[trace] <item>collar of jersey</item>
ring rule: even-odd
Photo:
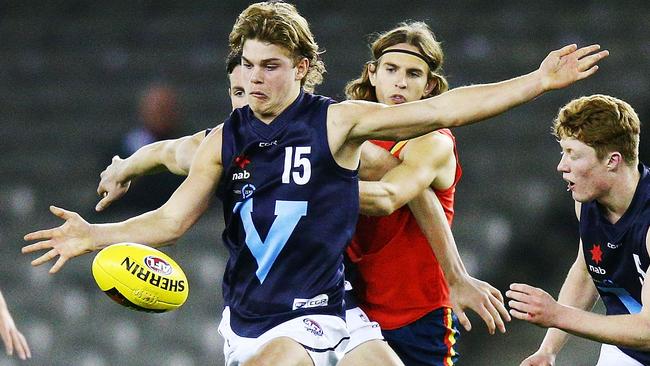
[[[264,139],[271,139],[287,125],[290,121],[294,120],[296,115],[301,108],[301,102],[304,98],[304,91],[301,89],[298,96],[290,105],[268,124],[261,121],[253,114],[252,110],[248,109],[250,124],[254,131]]]

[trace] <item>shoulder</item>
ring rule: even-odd
[[[448,159],[454,157],[454,142],[451,136],[435,131],[410,140],[405,146],[403,152],[404,156],[417,154],[420,158],[435,160]]]
[[[221,124],[211,129],[209,133],[206,136],[204,140],[209,142],[210,143],[219,143],[220,146],[222,144],[221,143],[223,135],[223,124]]]
[[[337,116],[344,117],[348,117],[347,119],[352,119],[350,117],[366,112],[385,108],[388,106],[378,103],[360,100],[348,100],[342,102],[333,104],[329,106],[329,113]]]
[[[221,156],[221,147],[223,139],[223,124],[221,124],[210,130],[210,131],[204,139],[201,145],[208,145],[204,148],[212,151],[217,150],[219,153],[215,155]]]

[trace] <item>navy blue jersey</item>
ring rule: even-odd
[[[223,240],[230,254],[223,281],[224,300],[231,310],[231,326],[236,333],[245,337],[256,337],[276,325],[301,315],[318,314],[344,316],[343,299],[344,290],[343,253],[353,234],[359,210],[358,177],[356,171],[341,168],[335,161],[328,145],[326,118],[328,108],[334,101],[328,98],[301,92],[297,99],[269,125],[255,118],[248,106],[235,110],[224,124],[222,156],[224,172],[218,191],[223,203],[225,225]]]
[[[626,212],[615,224],[611,224],[602,213],[602,209],[596,201],[582,204],[580,218],[580,232],[586,264],[606,308],[607,315],[613,315],[639,313],[641,309],[641,289],[650,261],[646,244],[646,238],[650,223],[650,172],[646,166],[640,163],[639,168],[641,176],[632,201]],[[644,352],[618,347],[625,353],[646,365],[650,365],[650,352]]]

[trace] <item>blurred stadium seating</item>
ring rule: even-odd
[[[227,33],[245,3],[231,0],[182,2],[149,0],[96,2],[79,0],[37,1],[0,1],[0,184],[0,282],[16,320],[32,346],[33,360],[22,363],[0,354],[0,365],[205,365],[222,363],[222,342],[216,330],[222,305],[220,285],[227,254],[220,244],[221,218],[219,203],[175,246],[164,249],[184,267],[190,282],[190,299],[179,311],[161,315],[141,314],[118,307],[96,289],[90,273],[91,255],[73,260],[57,276],[49,276],[46,268],[30,268],[31,256],[21,256],[22,236],[33,229],[59,225],[46,209],[50,203],[78,211],[94,223],[125,218],[119,215],[93,214],[98,176],[107,162],[100,161],[104,148],[131,127],[138,90],[152,80],[164,79],[178,86],[189,125],[184,127],[187,134],[219,123],[229,113],[223,60],[227,51]],[[545,287],[555,295],[575,255],[577,236],[571,201],[555,169],[559,150],[548,128],[558,108],[572,98],[591,93],[608,93],[630,102],[646,121],[650,116],[650,66],[650,39],[645,25],[650,17],[650,3],[644,1],[536,2],[501,1],[497,4],[477,0],[405,2],[403,7],[388,1],[300,1],[295,3],[311,22],[318,41],[327,51],[323,56],[329,71],[318,92],[341,99],[346,81],[357,76],[368,56],[367,36],[408,19],[427,21],[442,42],[447,55],[445,71],[452,86],[501,80],[533,70],[550,50],[568,43],[599,43],[612,52],[596,76],[569,89],[545,95],[486,124],[456,130],[465,175],[459,186],[454,234],[472,274],[496,284],[504,291],[511,281],[525,281]],[[487,336],[478,318],[473,316],[474,332],[462,336],[459,348],[464,365],[513,365],[535,350],[544,332],[527,324],[513,323],[507,335]],[[586,365],[595,363],[596,344],[573,340],[558,361],[558,365]],[[650,161],[645,133],[641,160]]]

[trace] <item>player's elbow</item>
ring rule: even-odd
[[[632,347],[645,352],[650,352],[650,318],[644,315],[643,319],[640,319],[637,323],[641,330],[640,335],[636,340],[636,344]]]
[[[397,197],[395,194],[390,193],[385,196],[373,199],[370,203],[366,205],[362,205],[362,214],[373,216],[387,216],[391,214],[395,211],[400,207]]]
[[[173,212],[170,212],[169,207],[163,206],[155,212],[158,216],[157,221],[161,236],[161,243],[165,243],[166,245],[170,245],[176,242],[192,225]]]
[[[389,203],[380,202],[382,203],[376,203],[367,207],[364,209],[362,209],[362,213],[366,215],[373,216],[386,216],[391,214],[395,211]]]

